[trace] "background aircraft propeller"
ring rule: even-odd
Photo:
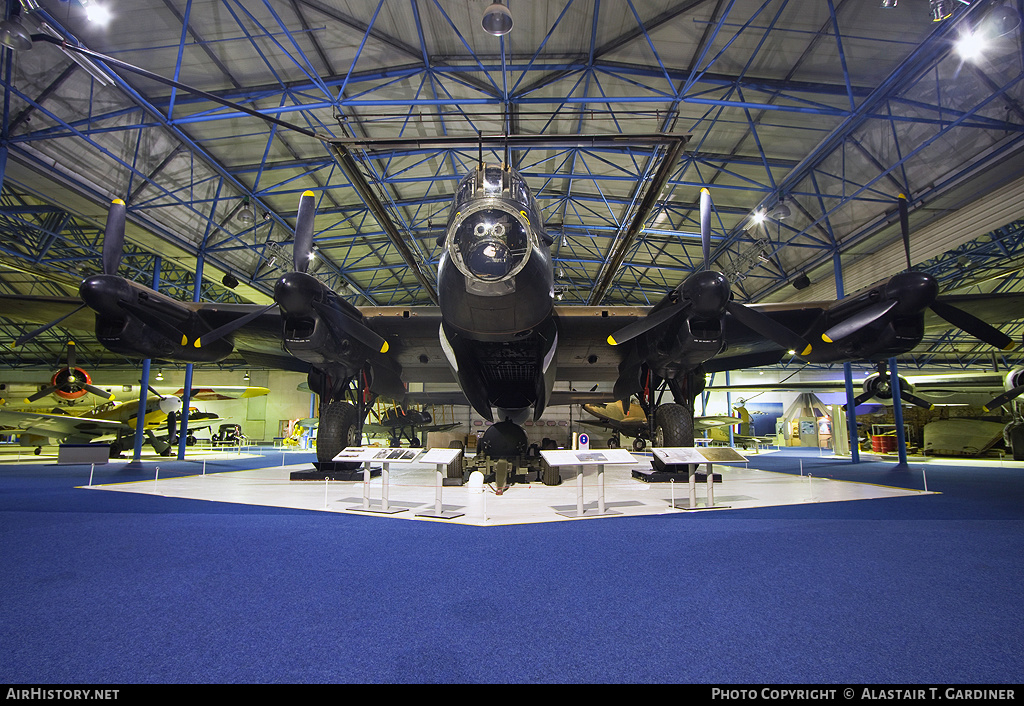
[[[940,298],[935,298],[927,305],[935,314],[957,328],[992,346],[1004,350],[1011,350],[1015,345],[1011,338],[994,327],[975,316],[944,301]],[[887,315],[900,303],[901,293],[896,291],[889,299],[871,305],[833,326],[822,334],[823,340],[829,343],[837,341],[859,332]],[[907,264],[907,272],[912,269],[910,249],[908,206],[906,195],[900,194],[898,200],[900,226]]]
[[[58,371],[52,378],[52,384],[46,387],[27,398],[27,402],[31,403],[51,394],[60,393],[69,396],[85,391],[108,400],[113,400],[114,396],[106,391],[91,384],[84,372],[76,367],[75,343],[69,341],[67,347],[67,361],[66,366]]]

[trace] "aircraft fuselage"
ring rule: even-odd
[[[555,378],[554,361],[558,330],[554,314],[554,279],[550,245],[537,204],[522,177],[515,170],[495,165],[485,165],[466,176],[458,186],[451,208],[438,269],[438,294],[443,323],[439,334],[450,366],[474,409],[487,419],[494,421],[493,408],[498,408],[498,421],[509,419],[518,423],[526,419],[532,407],[534,420],[539,418],[545,407]]]

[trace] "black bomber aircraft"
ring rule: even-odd
[[[439,306],[355,307],[307,271],[313,240],[314,194],[306,191],[300,199],[294,238],[294,270],[277,281],[272,306],[180,302],[116,274],[124,240],[125,204],[119,199],[111,204],[103,246],[103,273],[85,278],[80,287],[80,298],[44,299],[4,295],[4,314],[22,319],[52,317],[67,327],[93,326],[97,338],[105,347],[127,356],[199,363],[218,361],[237,349],[251,364],[305,372],[320,401],[317,452],[319,461],[330,461],[344,446],[358,445],[368,406],[377,396],[402,401],[409,382],[455,380],[473,409],[516,445],[522,421],[542,418],[557,380],[614,381],[613,397],[627,407],[635,395],[651,423],[651,438],[657,446],[692,446],[694,400],[704,390],[705,373],[777,363],[791,350],[805,361],[819,363],[858,360],[882,361],[915,348],[929,328],[958,327],[1001,349],[1013,342],[974,312],[985,311],[1001,322],[1016,319],[1024,309],[1024,295],[939,297],[935,279],[924,272],[906,271],[864,291],[833,302],[751,305],[736,302],[725,275],[710,268],[710,194],[706,188],[699,194],[704,265],[651,308],[620,306],[556,306],[551,245],[535,200],[522,176],[511,166],[481,163],[459,183],[451,204],[438,269]]]
[[[704,388],[705,373],[778,363],[790,350],[806,362],[884,361],[914,349],[926,335],[956,327],[997,348],[1008,349],[1014,343],[980,316],[997,323],[1019,319],[1024,308],[1024,294],[939,296],[935,278],[911,269],[905,197],[898,200],[908,270],[837,301],[746,305],[734,300],[727,277],[711,268],[709,191],[699,192],[703,265],[653,307],[556,306],[551,240],[524,177],[511,166],[510,148],[546,146],[559,136],[505,134],[495,141],[505,146],[504,164],[485,164],[481,137],[478,165],[459,182],[439,246],[443,245],[437,269],[438,306],[355,307],[307,271],[313,244],[314,194],[303,193],[295,225],[294,270],[277,281],[272,306],[181,302],[118,275],[124,237],[125,203],[117,198],[111,206],[103,245],[102,273],[84,279],[77,298],[0,297],[5,317],[46,325],[20,338],[20,343],[53,325],[92,330],[104,347],[126,356],[196,363],[217,362],[237,350],[251,365],[304,372],[320,403],[317,449],[319,461],[330,461],[343,447],[358,443],[368,407],[377,396],[402,401],[409,382],[455,381],[473,409],[492,424],[488,433],[508,436],[509,446],[519,446],[524,419],[539,419],[559,393],[552,394],[555,381],[615,382],[612,397],[626,407],[636,395],[651,423],[651,439],[660,446],[692,446],[694,401]],[[391,223],[370,187],[359,178],[348,140],[331,137],[44,34],[32,37],[209,100],[326,144],[386,232]],[[613,144],[669,145],[661,169],[672,169],[689,136],[562,136],[576,147],[590,139]],[[416,141],[421,149],[446,141],[436,138]]]

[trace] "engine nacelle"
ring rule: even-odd
[[[1004,391],[1009,392],[1014,389],[1023,385],[1024,385],[1024,368],[1018,368],[1010,371],[1006,376],[1004,382]]]
[[[876,372],[866,377],[862,384],[863,393],[870,393],[872,397],[888,402],[893,399],[893,393],[891,381],[888,376],[883,376]],[[903,376],[899,376],[899,384],[901,392],[914,393],[914,386]]]
[[[82,281],[79,291],[81,298],[96,314],[96,335],[101,344],[112,351],[133,358],[162,358],[186,362],[218,362],[232,353],[233,345],[229,337],[197,347],[194,342],[211,329],[188,306],[170,297],[115,275],[95,275]]]

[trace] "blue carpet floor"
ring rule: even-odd
[[[0,680],[7,683],[598,682],[810,683],[1020,683],[1024,674],[1024,618],[1019,608],[1024,576],[1024,470],[928,467],[928,486],[942,495],[665,516],[484,528],[76,490],[88,481],[88,466],[21,466],[0,468]],[[894,471],[892,463],[849,464],[798,451],[763,456],[757,466],[791,471],[802,457],[805,473],[920,488],[920,472]],[[152,478],[151,464],[142,469],[97,470],[96,483]],[[196,473],[195,464],[161,463],[161,476]],[[208,472],[281,462],[272,452],[262,461],[208,467]]]

